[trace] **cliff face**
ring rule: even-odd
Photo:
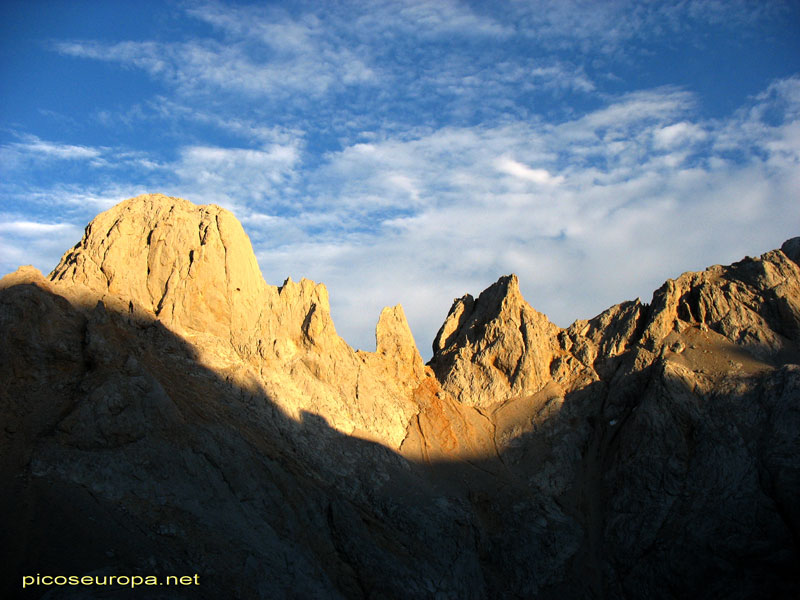
[[[324,286],[305,280],[276,287],[265,284],[246,235],[233,215],[220,208],[152,194],[129,200],[98,216],[48,277],[24,267],[0,281],[0,409],[4,423],[0,462],[5,494],[0,504],[9,595],[23,573],[199,573],[202,584],[191,597],[604,597],[793,597],[798,591],[800,462],[800,237],[761,257],[682,276],[657,289],[650,304],[625,302],[562,330],[524,301],[515,276],[504,277],[479,295],[456,300],[436,338],[431,364],[423,365],[401,306],[384,309],[376,328],[376,353],[355,352],[336,334]],[[101,597],[104,591],[87,589],[85,597]]]
[[[469,405],[486,408],[513,395],[522,395],[538,391],[551,379],[550,366],[558,350],[557,337],[560,329],[527,304],[520,293],[516,275],[502,278],[479,295],[476,301],[470,294],[455,301],[444,323],[435,338],[432,365],[443,386],[461,402]]]
[[[406,398],[426,375],[401,307],[382,317],[378,327],[379,346],[377,354],[356,353],[335,333],[326,287],[304,279],[299,282],[287,280],[281,288],[265,284],[246,234],[230,212],[215,206],[196,206],[184,200],[154,195],[130,199],[93,220],[79,244],[66,253],[48,280],[87,307],[101,301],[107,309],[139,321],[156,321],[194,347],[198,362],[220,374],[237,386],[262,388],[288,414],[295,418],[305,411],[324,416],[337,430],[350,434],[356,431],[369,432],[396,448],[402,441],[413,408]]]

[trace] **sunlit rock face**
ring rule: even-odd
[[[156,195],[149,195],[129,200],[98,216],[87,226],[84,237],[74,248],[66,253],[49,278],[55,282],[84,288],[115,310],[143,311],[177,332],[209,334],[229,339],[238,346],[246,345],[259,324],[268,291],[247,237],[238,221],[227,211],[215,206],[198,207],[187,201]]]
[[[525,302],[520,292],[517,277],[511,275],[501,278],[475,299],[469,295],[455,301],[446,320],[435,338],[432,365],[445,388],[461,402],[474,406],[485,408],[514,396],[534,393],[539,390],[551,379],[550,366],[558,350],[559,328]]]
[[[397,449],[402,441],[414,408],[407,399],[426,374],[401,307],[380,322],[377,332],[382,344],[376,355],[357,354],[337,335],[331,316],[326,286],[304,279],[297,283],[287,279],[280,287],[265,284],[247,236],[233,214],[216,206],[197,206],[185,200],[158,195],[146,195],[126,201],[99,216],[90,223],[82,240],[65,255],[48,279],[87,305],[101,302],[110,310],[136,318],[156,321],[194,347],[198,361],[241,387],[254,387],[270,395],[280,408],[297,419],[303,411],[321,415],[335,428],[346,433],[365,431]]]
[[[245,232],[231,212],[155,194],[130,199],[98,216],[48,277],[26,266],[0,280],[0,475],[2,479],[3,597],[16,597],[24,573],[198,574],[200,585],[184,597],[467,598],[794,597],[798,596],[800,460],[800,237],[761,257],[668,280],[648,304],[630,300],[562,330],[524,301],[515,275],[502,277],[478,296],[456,299],[435,340],[431,364],[423,364],[401,306],[385,308],[377,322],[375,352],[354,351],[335,332],[325,286],[304,279],[277,287],[264,282]],[[161,589],[138,589],[129,594],[173,598]],[[107,597],[109,590],[86,588],[81,597]]]

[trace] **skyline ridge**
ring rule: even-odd
[[[1,4],[0,71],[5,103],[0,108],[0,273],[26,260],[46,272],[96,212],[149,189],[233,209],[251,236],[263,273],[271,283],[303,276],[328,283],[341,332],[356,346],[369,346],[373,334],[359,316],[400,300],[423,347],[428,348],[437,324],[428,318],[431,306],[445,312],[455,295],[485,287],[502,273],[519,273],[526,296],[560,325],[597,313],[619,297],[647,296],[663,277],[761,252],[797,232],[800,152],[800,6],[793,2],[685,1],[590,3],[573,0],[491,4],[452,0],[361,3],[274,2],[265,7],[241,1],[111,3],[53,1],[44,9],[14,0]]]

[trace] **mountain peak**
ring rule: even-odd
[[[476,406],[490,406],[513,395],[536,392],[550,380],[550,364],[557,347],[557,337],[560,329],[527,303],[520,292],[517,275],[504,275],[481,293],[476,301],[470,294],[455,300],[445,321],[434,340],[431,365],[445,388],[462,402]]]
[[[204,332],[227,338],[234,332],[249,328],[258,305],[262,302],[266,287],[249,240],[237,219],[228,211],[215,205],[195,205],[189,201],[157,194],[146,194],[123,202],[99,215],[90,222],[81,241],[64,255],[49,277],[52,282],[67,283],[88,290],[116,309],[139,313],[158,319],[174,330]]]
[[[455,299],[446,319],[435,337],[433,344],[434,354],[443,351],[458,340],[469,340],[474,341],[481,336],[486,325],[493,320],[499,318],[501,314],[521,305],[526,304],[520,292],[518,279],[515,274],[503,275],[480,294],[477,300],[471,295],[467,294],[460,298]]]
[[[497,281],[481,293],[481,296],[486,295],[487,297],[499,297],[516,296],[520,295],[519,280],[516,274],[512,273],[511,274],[500,276]]]

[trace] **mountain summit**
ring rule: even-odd
[[[245,232],[231,212],[156,194],[130,199],[96,217],[48,277],[26,266],[0,280],[0,409],[4,425],[0,454],[4,597],[17,597],[23,574],[199,575],[194,589],[27,588],[28,597],[108,597],[359,598],[796,597],[799,591],[800,462],[800,237],[762,256],[668,280],[648,303],[629,300],[562,330],[524,301],[515,275],[504,276],[479,295],[456,299],[434,341],[432,361],[423,364],[401,306],[385,308],[377,322],[375,352],[354,351],[335,332],[325,287],[305,279],[275,287],[265,283]]]

